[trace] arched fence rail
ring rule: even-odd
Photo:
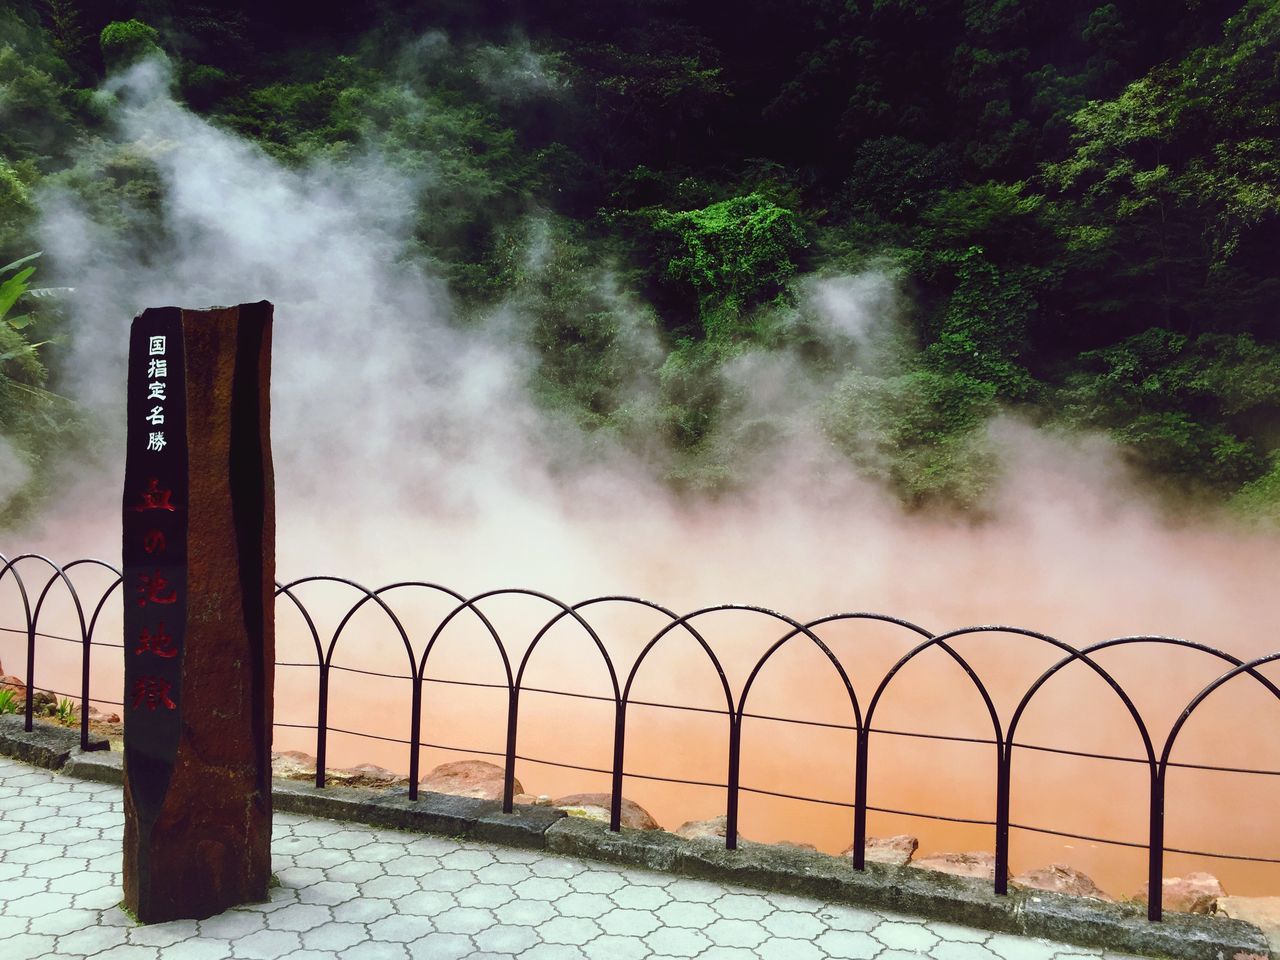
[[[1148,850],[1148,917],[1161,920],[1163,864],[1167,853],[1261,863],[1280,863],[1278,858],[1166,847],[1164,840],[1167,777],[1171,768],[1276,777],[1280,771],[1176,762],[1170,758],[1179,735],[1198,708],[1225,685],[1248,678],[1280,701],[1280,688],[1258,669],[1280,659],[1280,652],[1246,661],[1203,644],[1165,636],[1131,636],[1110,639],[1079,649],[1051,636],[1010,626],[976,626],[938,634],[893,616],[861,612],[835,614],[804,623],[763,607],[734,604],[707,607],[681,615],[647,599],[605,595],[570,605],[546,594],[526,589],[491,590],[471,597],[426,581],[400,581],[373,590],[345,577],[313,576],[277,584],[277,618],[296,614],[313,643],[314,662],[277,661],[277,667],[317,670],[316,724],[276,723],[277,727],[313,730],[316,738],[316,787],[324,787],[328,737],[334,732],[401,744],[407,749],[410,799],[417,799],[421,750],[429,748],[501,758],[504,772],[503,810],[513,809],[516,762],[523,761],[606,775],[611,779],[610,829],[619,831],[624,779],[633,778],[725,790],[726,847],[737,848],[739,799],[745,793],[851,809],[853,866],[863,870],[868,812],[993,827],[995,836],[995,893],[1006,894],[1011,830]],[[102,612],[122,586],[122,572],[104,560],[80,559],[61,566],[41,554],[0,555],[0,596],[15,600],[20,616],[15,627],[0,615],[0,631],[25,637],[25,687],[33,690],[39,640],[80,643],[81,677],[77,693],[50,691],[79,701],[81,746],[89,747],[89,705],[124,705],[90,695],[91,660],[98,649],[121,650],[124,644],[94,637]],[[1011,822],[1012,768],[1016,749],[1146,766],[1149,786],[1149,830],[1145,842],[1097,837]],[[871,806],[868,801],[872,734],[988,745],[994,748],[996,795],[992,821]],[[759,719],[852,732],[856,743],[850,771],[855,789],[852,803],[748,786],[740,782],[744,719]],[[1129,757],[1017,742],[1018,725],[1035,698],[1064,668],[1077,663],[1104,682],[1131,720],[1143,756]],[[913,659],[935,647],[959,666],[981,701],[992,727],[990,739],[878,728],[872,725],[879,704]],[[625,771],[628,708],[637,705],[723,717],[728,745],[725,782],[663,777]],[[1136,644],[1189,649],[1220,663],[1222,671],[1187,703],[1162,741],[1153,734],[1127,690],[1094,657],[1102,651]],[[533,692],[613,704],[615,719],[611,768],[593,768],[522,755],[518,749],[521,694]],[[814,646],[848,696],[851,724],[830,723],[748,712],[748,695],[774,655],[790,642]],[[504,752],[434,744],[422,738],[423,688],[428,683],[501,690],[508,694]],[[1008,718],[1002,718],[982,677],[956,648],[955,640],[982,633],[1010,634],[1049,649],[1059,658],[1030,685]],[[333,727],[329,722],[329,680],[334,670],[409,682],[410,710],[404,739]],[[661,643],[683,642],[706,659],[724,696],[724,709],[635,699],[633,688],[651,652]],[[814,631],[841,621],[873,621],[899,629],[915,643],[861,699],[840,657]],[[579,631],[599,657],[610,684],[607,696],[529,686],[525,674],[546,635],[559,623]],[[745,613],[775,624],[780,633],[753,665],[736,697],[719,658],[698,627],[702,620],[722,612]],[[426,677],[429,658],[447,627],[460,617],[473,620],[492,643],[505,677],[501,684]],[[365,607],[382,615],[404,648],[406,673],[391,674],[337,665],[333,658],[354,616]],[[643,646],[629,670],[622,670],[585,614],[603,606],[645,608],[668,621]],[[545,606],[547,617],[516,661],[482,605],[502,597],[524,597]],[[445,600],[449,608],[420,647],[391,602],[411,591],[424,591]],[[332,632],[325,635],[299,594],[312,584],[346,591],[354,598]],[[76,637],[42,632],[38,627],[52,593],[63,591],[75,615]],[[74,579],[93,570],[96,584],[90,591]],[[33,723],[33,697],[26,697],[25,729]]]

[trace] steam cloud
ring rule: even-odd
[[[882,488],[858,475],[824,438],[818,411],[833,385],[787,354],[745,354],[724,372],[746,397],[735,429],[765,423],[773,437],[744,491],[726,499],[675,497],[657,479],[646,459],[543,414],[525,389],[535,359],[524,341],[525,322],[515,305],[464,326],[442,282],[401,260],[415,199],[430,182],[398,172],[374,153],[352,160],[287,169],[250,144],[188,112],[170,97],[167,67],[151,60],[110,81],[116,141],[156,165],[164,193],[162,231],[143,248],[125,247],[68,191],[42,197],[44,246],[58,276],[74,283],[73,389],[109,430],[122,430],[127,322],[145,306],[197,306],[269,299],[276,303],[273,409],[281,578],[331,571],[374,584],[415,575],[467,591],[517,584],[545,589],[568,600],[612,592],[651,596],[676,609],[734,600],[773,606],[801,619],[845,609],[889,611],[938,631],[993,620],[1036,627],[1077,645],[1125,633],[1171,633],[1209,642],[1246,657],[1272,649],[1274,542],[1195,523],[1170,526],[1145,505],[1141,489],[1103,439],[1051,437],[1007,416],[991,422],[988,439],[1003,465],[984,523],[905,514]],[[891,357],[901,341],[900,293],[884,270],[854,276],[809,278],[800,285],[801,309],[849,366],[869,369]],[[110,463],[77,478],[75,492],[16,539],[66,557],[109,551],[116,545],[122,435],[106,441]],[[504,69],[494,49],[476,53],[491,84],[554,83],[526,50]],[[650,317],[621,291],[611,291],[636,352],[651,356],[658,338]],[[449,39],[432,35],[407,56],[448,56]]]

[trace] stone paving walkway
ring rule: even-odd
[[[823,960],[828,957],[867,960],[1059,960],[1087,956],[1118,960],[1118,955],[821,902],[496,846],[378,829],[286,814],[274,817],[273,865],[280,882],[267,903],[239,908],[206,920],[136,926],[117,906],[121,896],[122,791],[119,787],[82,781],[0,758],[0,960],[92,957],[96,960],[276,960],[449,960],[514,957],[526,960],[634,960],[650,957],[695,957],[699,960]]]

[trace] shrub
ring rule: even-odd
[[[109,69],[121,69],[154,52],[160,52],[159,35],[156,30],[142,21],[132,19],[124,22],[115,21],[107,25],[100,34],[100,45],[104,61]]]

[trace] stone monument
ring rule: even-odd
[[[133,320],[128,363],[127,448],[123,510],[125,825],[123,877],[125,904],[144,923],[208,917],[236,904],[266,899],[270,875],[272,713],[274,666],[274,496],[269,427],[269,398],[272,304],[263,302],[198,311],[170,307],[147,310]]]

